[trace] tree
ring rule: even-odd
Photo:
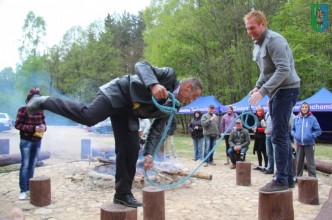
[[[293,51],[296,69],[301,79],[301,90],[300,99],[303,99],[312,95],[322,87],[332,88],[332,82],[331,72],[332,66],[332,40],[331,29],[324,32],[318,32],[313,29],[310,24],[311,8],[312,3],[304,0],[293,0],[295,1],[290,1],[286,4],[278,11],[277,15],[272,18],[271,23],[271,28],[281,33],[288,41]],[[330,0],[326,3],[332,4],[332,0]],[[328,23],[332,22],[331,16]],[[287,25],[285,25],[285,21],[287,21]]]
[[[41,51],[45,50],[44,38],[46,34],[46,24],[43,18],[39,16],[35,16],[35,14],[31,11],[29,11],[25,20],[22,28],[23,32],[22,46],[19,47],[19,52],[22,60],[28,59],[26,58],[30,56],[35,56],[39,55]]]

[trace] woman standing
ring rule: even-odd
[[[188,126],[190,133],[191,131],[191,136],[193,141],[194,149],[194,159],[195,161],[200,160],[202,160],[202,152],[203,142],[204,138],[203,133],[201,122],[201,117],[202,115],[200,111],[195,111],[194,113],[194,117],[191,121]]]
[[[26,106],[21,106],[18,111],[15,123],[15,128],[20,131],[20,143],[21,161],[21,165],[19,175],[19,183],[20,189],[19,200],[25,200],[29,191],[29,179],[33,177],[36,164],[41,145],[41,141],[44,133],[46,129],[45,117],[42,111],[29,115],[27,112]],[[32,97],[41,95],[38,89],[32,88],[29,92],[25,101],[27,103]]]
[[[234,127],[235,124],[234,123],[236,117],[238,117],[238,115],[237,114],[233,112],[233,108],[232,106],[228,106],[227,110],[227,114],[225,114],[222,118],[220,125],[220,130],[221,134],[225,133],[224,136],[224,138],[226,146],[226,152],[227,160],[225,164],[224,165],[230,164],[229,163],[229,158],[228,151],[230,147],[229,142],[230,133],[234,129],[229,127],[232,126]],[[227,133],[226,131],[227,129]]]
[[[312,177],[316,177],[316,169],[314,157],[315,147],[315,138],[321,134],[321,129],[319,124],[316,118],[310,111],[310,107],[308,103],[303,102],[299,113],[294,120],[292,127],[291,134],[294,138],[297,149],[297,171],[296,176],[303,176],[304,160],[305,156],[307,163],[308,175]]]

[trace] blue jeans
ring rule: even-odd
[[[288,131],[288,123],[295,104],[299,96],[299,87],[294,89],[279,89],[274,95],[270,101],[270,111],[272,123],[272,142],[275,147],[276,174],[275,179],[278,182],[282,184],[286,184],[294,179],[293,166],[292,149]]]
[[[234,154],[235,152],[233,147],[230,147],[228,151],[228,155],[232,163],[233,164],[235,165],[236,164],[236,160],[234,156]],[[248,147],[242,147],[240,151],[241,155],[243,153],[245,155],[248,149]]]
[[[203,137],[201,138],[192,138],[194,147],[194,159],[197,160],[201,160],[202,158],[202,150],[203,142],[204,138]]]
[[[271,137],[269,136],[270,137],[266,137],[266,149],[268,160],[268,166],[267,170],[271,172],[274,172],[274,153],[275,155],[274,150],[275,152],[274,147],[272,143]]]
[[[208,155],[213,148],[216,142],[217,137],[212,137],[214,136],[205,135],[207,136],[204,136],[205,145],[204,154],[204,158]],[[214,152],[211,152],[211,153],[207,159],[206,158],[205,162],[212,162],[213,160],[213,158]]]
[[[41,145],[41,141],[37,142],[33,142],[21,139],[20,141],[21,161],[21,165],[19,175],[19,184],[21,192],[24,192],[29,191],[29,179],[33,177],[38,155],[40,150]]]

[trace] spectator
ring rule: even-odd
[[[271,138],[272,134],[272,122],[271,117],[269,112],[267,112],[265,116],[265,125],[266,145],[266,151],[268,159],[268,166],[265,171],[264,173],[267,174],[274,174],[274,146],[273,146]],[[268,105],[269,107],[269,102]],[[264,126],[264,123],[263,124]]]
[[[254,155],[256,151],[257,153],[258,163],[259,165],[253,170],[259,170],[264,172],[266,169],[268,164],[268,160],[266,152],[266,140],[265,129],[266,125],[265,118],[264,109],[261,105],[256,108],[256,115],[258,119],[258,126],[253,129],[254,133],[254,140],[255,138],[254,145],[253,153]],[[264,168],[262,165],[262,161],[264,157]]]
[[[143,157],[144,146],[148,135],[151,124],[149,119],[145,118],[146,119],[139,118],[139,131],[138,129],[139,137],[140,149],[139,154],[139,158],[142,159]]]
[[[225,164],[223,165],[225,165],[229,164],[229,160],[228,151],[230,146],[229,145],[229,138],[230,134],[233,129],[232,126],[234,126],[234,119],[239,116],[237,114],[233,112],[233,108],[232,106],[228,106],[227,110],[227,114],[225,114],[222,118],[220,126],[220,130],[223,135],[224,133],[224,138],[226,146],[226,152],[227,160]],[[226,129],[228,129],[227,131],[226,133]]]
[[[188,126],[193,141],[194,151],[194,159],[195,161],[200,160],[202,160],[202,152],[203,142],[204,138],[202,125],[201,123],[201,119],[202,115],[200,111],[199,112],[198,110],[194,112],[194,117],[190,122]]]
[[[15,123],[15,128],[20,131],[20,143],[21,161],[21,165],[19,173],[19,185],[20,189],[19,200],[25,200],[29,191],[29,179],[34,176],[34,172],[41,146],[41,142],[43,135],[46,130],[46,126],[44,112],[40,111],[30,115],[27,111],[26,106],[23,106],[18,109],[16,120]],[[38,89],[32,88],[29,92],[25,101],[27,104],[32,97],[39,96],[41,95]]]
[[[250,142],[250,138],[249,131],[246,129],[242,127],[242,123],[241,119],[237,119],[235,123],[235,129],[232,130],[229,139],[229,143],[230,147],[228,151],[228,154],[232,162],[231,169],[235,169],[236,167],[236,160],[234,154],[236,153],[240,153],[240,158],[242,161],[249,147]]]
[[[304,158],[306,158],[307,164],[308,175],[312,177],[316,177],[316,169],[314,156],[315,150],[315,138],[319,136],[322,132],[319,124],[316,118],[310,111],[310,107],[308,103],[304,102],[303,101],[300,111],[295,119],[294,119],[291,132],[292,136],[294,137],[297,148],[297,171],[296,176],[299,177],[303,175],[304,162]]]
[[[215,107],[214,105],[210,105],[207,113],[202,115],[201,122],[203,128],[204,142],[205,142],[204,147],[204,158],[206,158],[204,166],[207,168],[208,164],[215,166],[216,165],[213,160],[213,158],[214,152],[212,151],[210,156],[206,159],[207,156],[213,148],[216,142],[216,140],[220,132],[218,126],[219,128],[218,116],[214,113],[215,111]]]
[[[172,155],[175,160],[176,157],[174,141],[174,133],[176,129],[177,125],[176,123],[176,119],[174,116],[173,118],[170,125],[165,142],[166,154],[166,158],[170,158],[172,156],[169,153],[169,148],[171,148]],[[167,126],[167,123],[166,124]]]

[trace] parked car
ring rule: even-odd
[[[104,120],[105,121],[100,122],[95,125],[91,127],[90,128],[92,132],[100,133],[102,134],[113,133],[113,130],[112,125],[110,119],[111,118],[108,118]]]
[[[0,131],[4,131],[11,130],[12,126],[12,121],[10,119],[9,115],[6,113],[0,113]]]

